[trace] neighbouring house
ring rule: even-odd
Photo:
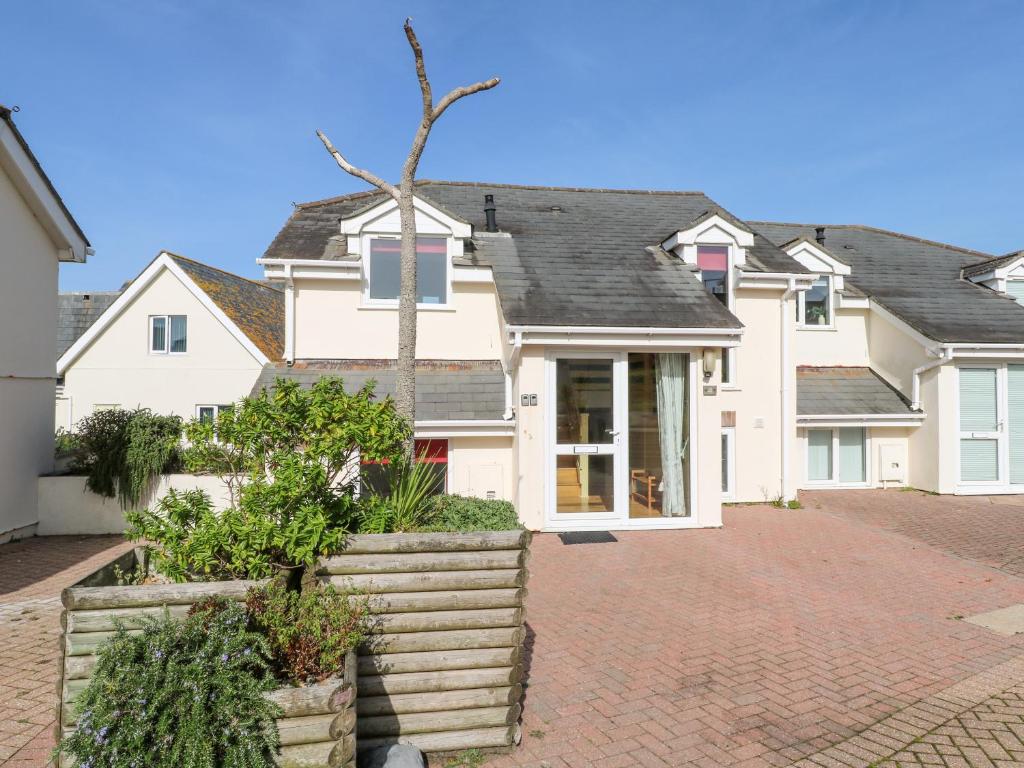
[[[81,418],[101,409],[147,407],[158,413],[212,419],[221,408],[248,394],[268,363],[282,359],[284,348],[284,295],[282,290],[164,251],[119,293],[63,295],[59,314],[61,344],[66,345],[58,360],[57,425],[70,428]]]
[[[863,226],[791,224],[743,221],[701,193],[557,188],[425,181],[416,184],[419,316],[416,434],[427,457],[445,468],[448,491],[511,499],[528,527],[546,530],[720,526],[722,502],[789,500],[802,488],[908,485],[942,493],[1014,493],[1024,490],[1024,308],[1011,297],[1024,294],[1024,253],[1000,257]],[[269,361],[256,388],[284,375],[305,382],[333,373],[355,384],[374,377],[381,393],[393,392],[397,337],[399,224],[396,202],[375,191],[298,205],[261,260],[267,280],[284,288],[283,359]]]
[[[0,542],[34,533],[37,517],[37,477],[53,469],[54,425],[53,394],[57,348],[58,271],[60,262],[84,262],[91,253],[90,245],[12,119],[12,110],[0,105],[0,266],[9,277],[0,286],[0,413],[0,537]]]

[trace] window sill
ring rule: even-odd
[[[720,386],[720,391],[725,392],[735,392],[742,391],[742,387],[737,384],[729,384],[722,383]]]
[[[836,329],[834,325],[815,325],[797,324],[797,330],[818,332],[825,331],[835,331]]]
[[[449,304],[417,304],[417,311],[438,312],[456,312],[455,308]],[[398,311],[398,304],[360,304],[357,308],[358,310],[385,311]]]

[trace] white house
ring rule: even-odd
[[[219,408],[248,394],[267,363],[281,359],[284,343],[284,293],[274,288],[168,252],[162,252],[121,293],[102,295],[69,294],[61,298],[61,339],[68,346],[58,359],[57,424],[68,428],[97,409],[146,407],[163,414],[175,414],[185,418],[211,418]]]
[[[0,105],[0,266],[6,275],[17,277],[0,282],[0,471],[0,542],[34,533],[36,520],[38,475],[53,470],[53,392],[57,351],[56,318],[59,262],[84,262],[91,251],[88,241],[62,201],[12,119],[12,110]]]
[[[416,432],[438,462],[447,462],[449,491],[512,499],[528,527],[548,530],[719,526],[722,502],[789,500],[802,488],[908,485],[944,493],[1017,493],[1024,489],[1024,308],[1011,298],[1024,274],[1024,254],[999,257],[869,227],[741,221],[701,193],[576,189],[423,181],[416,186],[420,295]],[[266,277],[285,289],[285,359],[268,365],[260,385],[284,374],[305,381],[330,373],[358,382],[372,375],[390,392],[397,349],[398,217],[395,202],[374,191],[298,205],[261,260]]]

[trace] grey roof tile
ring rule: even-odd
[[[824,415],[902,415],[914,413],[904,397],[868,367],[820,367],[800,366],[797,370],[797,416]]]
[[[120,291],[103,291],[99,292],[63,292],[58,295],[58,321],[57,325],[58,341],[58,357],[63,355],[95,322],[99,317],[120,295]]]
[[[478,420],[502,420],[505,407],[504,373],[500,361],[449,361],[418,361],[416,379],[416,419],[422,421]],[[253,388],[253,393],[272,386],[278,378],[298,381],[305,388],[325,376],[338,376],[342,378],[348,391],[354,391],[372,379],[376,381],[375,393],[379,398],[395,394],[396,373],[394,360],[297,360],[291,368],[283,363],[272,363],[265,366]]]

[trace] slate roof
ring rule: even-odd
[[[282,360],[284,352],[284,296],[283,292],[264,283],[247,279],[202,263],[177,255],[168,253],[169,257],[180,267],[271,361]]]
[[[562,188],[455,182],[423,181],[417,183],[417,195],[473,224],[475,233],[467,256],[468,262],[492,267],[503,313],[509,324],[644,327],[740,328],[742,324],[703,288],[692,267],[656,247],[673,233],[712,213],[720,213],[748,228],[702,193]],[[381,193],[367,192],[299,205],[264,254],[264,258],[323,259],[329,238],[339,232],[339,221],[385,198]],[[755,233],[755,246],[748,251],[748,269],[755,271],[807,273],[805,269],[760,233]],[[484,194],[494,194],[499,234],[485,233]],[[345,258],[344,250],[335,239],[325,255],[332,259]]]
[[[824,415],[905,415],[915,413],[902,395],[868,367],[819,367],[799,366],[797,370],[797,416]]]
[[[502,420],[505,405],[504,376],[500,361],[418,361],[416,379],[416,419],[420,421],[449,420]],[[265,366],[253,388],[253,393],[272,386],[278,378],[295,380],[307,388],[323,376],[342,376],[348,391],[355,391],[372,378],[377,384],[375,392],[378,397],[394,395],[396,377],[395,360],[296,360],[291,368],[283,363],[273,363]]]
[[[17,127],[12,117],[13,109],[0,104],[0,119],[7,124],[16,140],[26,154],[30,161],[70,224],[86,245],[90,246],[89,242],[77,221],[71,214],[65,203],[25,139]]]
[[[964,267],[962,273],[963,278],[968,278],[983,274],[990,271],[1007,265],[1024,258],[1024,251],[1018,251],[997,257],[971,265]]]
[[[62,356],[88,329],[99,317],[120,295],[121,291],[104,291],[100,292],[63,292],[58,295],[58,321],[57,325],[58,339],[58,357]]]
[[[925,336],[938,342],[1024,343],[1024,307],[1009,297],[961,278],[961,270],[992,261],[993,256],[984,253],[861,225],[834,225],[751,222],[752,226],[776,243],[783,243],[802,236],[813,238],[815,227],[825,226],[826,246],[852,267],[852,274],[845,280]]]

